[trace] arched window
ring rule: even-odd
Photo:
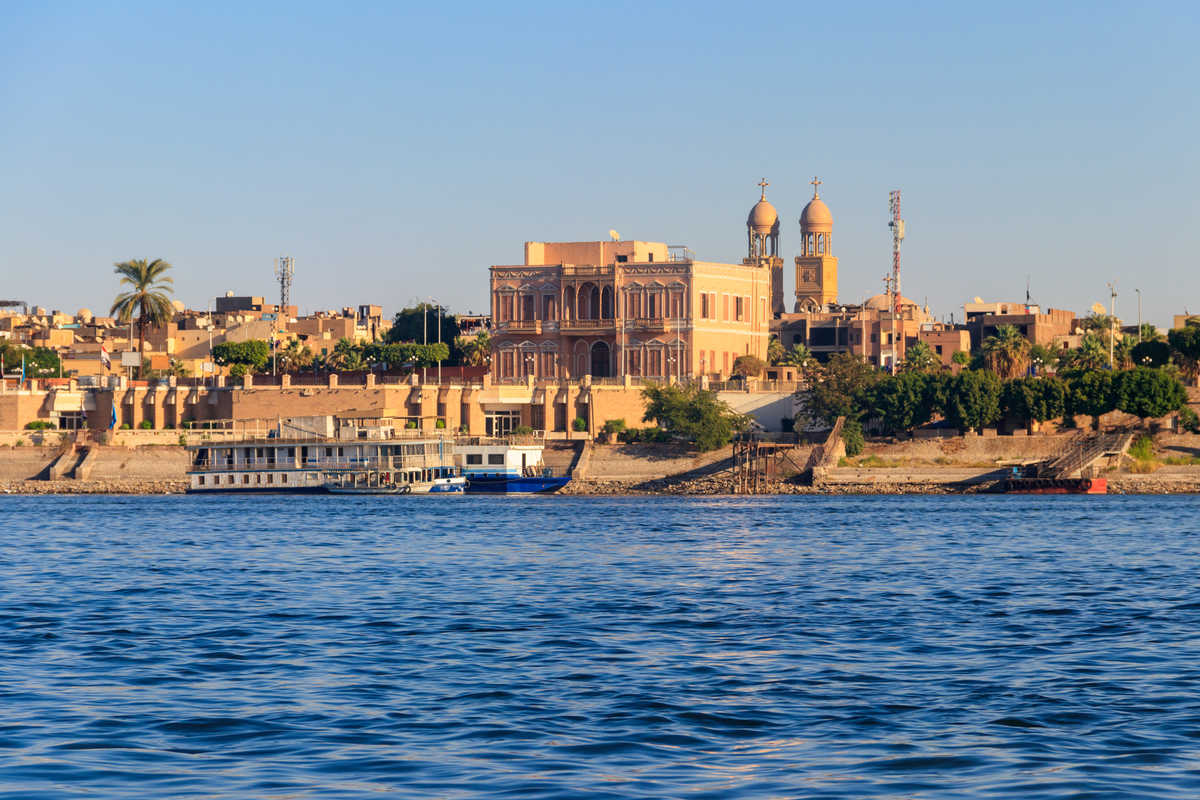
[[[610,349],[608,344],[603,341],[597,341],[592,345],[591,352],[591,369],[590,374],[594,377],[610,377]]]
[[[601,294],[600,313],[600,318],[605,319],[614,319],[613,306],[613,290],[610,286],[605,286]]]
[[[563,320],[578,319],[578,310],[576,304],[576,292],[574,286],[569,286],[565,289],[562,313]]]

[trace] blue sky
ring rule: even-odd
[[[1081,311],[1107,296],[1106,281],[1118,281],[1118,313],[1132,321],[1140,287],[1145,318],[1165,326],[1173,313],[1200,311],[1200,90],[1200,11],[1189,3],[827,4],[819,12],[801,3],[405,4],[150,4],[94,3],[6,4],[0,35],[0,295],[56,308],[106,310],[115,292],[111,262],[136,257],[163,257],[174,263],[177,295],[193,308],[224,292],[273,295],[272,260],[282,253],[296,257],[294,299],[304,311],[374,301],[391,313],[417,297],[435,297],[458,311],[487,309],[487,266],[520,262],[524,240],[598,240],[614,227],[625,237],[686,244],[705,260],[740,260],[745,246],[744,221],[763,175],[784,220],[781,243],[789,261],[798,249],[798,216],[818,174],[834,219],[842,301],[853,302],[880,291],[890,260],[887,191],[901,188],[908,230],[903,265],[904,292],[946,317],[971,298],[1021,299],[1028,275],[1036,302]]]

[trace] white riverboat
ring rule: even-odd
[[[461,492],[467,484],[454,460],[454,440],[449,436],[409,430],[385,420],[346,420],[330,417],[281,419],[271,427],[240,425],[209,432],[210,440],[189,447],[191,457],[188,493],[309,493],[332,492],[364,494]]]

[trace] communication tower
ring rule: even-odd
[[[898,361],[902,356],[896,340],[896,319],[900,315],[902,302],[900,273],[901,245],[905,235],[905,225],[901,215],[901,190],[894,190],[889,193],[889,208],[891,219],[888,224],[892,231],[893,244],[892,253],[892,274],[889,288],[892,316],[891,324],[892,356],[891,370],[893,374],[897,371]]]
[[[893,241],[892,288],[894,294],[893,303],[893,311],[899,314],[901,299],[900,262],[901,258],[901,244],[905,236],[905,224],[900,215],[901,211],[901,190],[892,190],[889,195],[889,207],[891,218],[889,226],[892,230]]]
[[[281,256],[276,261],[275,276],[280,286],[280,304],[279,313],[285,313],[284,309],[290,305],[290,291],[294,275],[294,258],[287,256]]]

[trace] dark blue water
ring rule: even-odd
[[[1200,798],[1200,498],[983,497],[691,499],[453,498],[7,498],[0,500],[0,797],[459,798]]]

